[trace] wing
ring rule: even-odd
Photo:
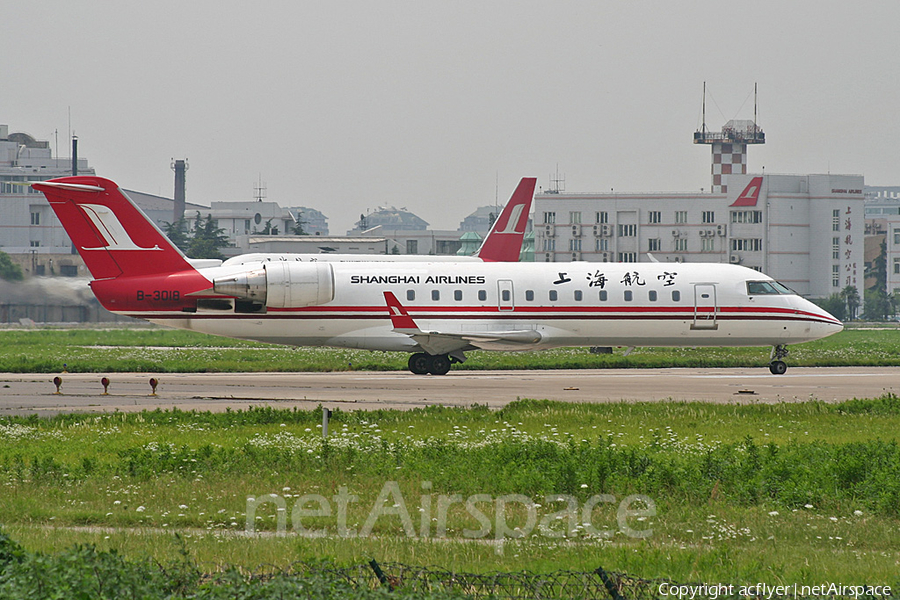
[[[475,348],[497,350],[525,350],[539,343],[543,337],[539,332],[532,330],[492,331],[480,332],[455,333],[421,330],[393,293],[386,290],[384,295],[391,318],[394,332],[407,335],[429,354],[445,354],[460,350],[466,350]]]

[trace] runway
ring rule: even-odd
[[[637,369],[521,371],[453,371],[444,377],[417,376],[404,372],[264,373],[205,374],[109,374],[108,395],[103,395],[102,374],[59,374],[63,381],[58,395],[50,374],[22,374],[0,373],[0,415],[53,414],[64,412],[128,412],[157,409],[220,411],[264,406],[307,409],[320,405],[344,410],[389,408],[408,409],[430,405],[467,406],[476,403],[498,408],[521,397],[582,402],[689,400],[720,403],[767,403],[800,401],[813,398],[831,402],[854,398],[878,397],[886,393],[900,393],[900,367],[842,367],[794,368],[782,376],[771,375],[766,368],[716,369]],[[150,377],[159,381],[155,396],[151,395]]]

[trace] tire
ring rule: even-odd
[[[424,375],[429,373],[430,358],[427,354],[421,353],[416,353],[411,355],[408,361],[408,368],[413,374]]]
[[[435,355],[428,357],[429,361],[428,372],[434,375],[444,375],[448,373],[451,367],[451,363],[450,358],[445,354],[440,355]]]
[[[785,373],[787,369],[787,366],[785,362],[777,360],[770,363],[769,368],[771,373],[775,375],[781,375]]]

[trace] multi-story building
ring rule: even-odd
[[[765,272],[807,297],[826,297],[848,286],[863,286],[863,248],[864,226],[863,176],[853,175],[771,175],[725,174],[722,178],[726,193],[636,194],[605,193],[593,194],[543,193],[535,196],[535,261],[570,261],[575,260],[629,262],[656,260],[664,262],[723,262],[739,264]],[[897,245],[900,254],[900,228]]]

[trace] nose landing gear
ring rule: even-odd
[[[769,369],[772,374],[777,375],[781,375],[785,373],[787,369],[787,364],[782,359],[786,357],[789,352],[784,344],[781,344],[774,346],[770,358]]]

